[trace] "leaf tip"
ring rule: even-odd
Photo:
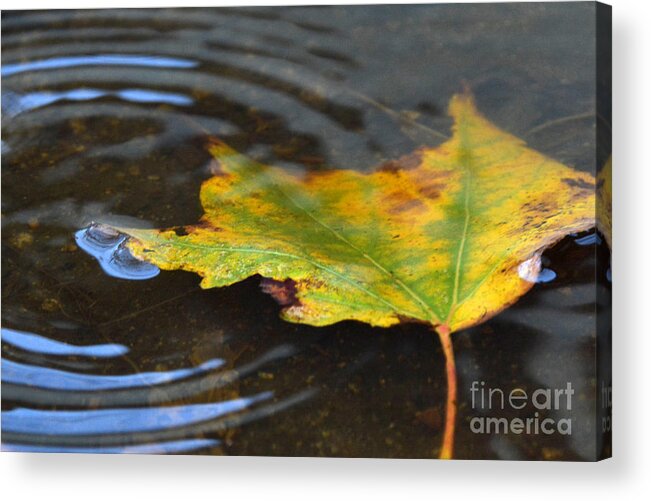
[[[232,148],[220,139],[214,136],[210,136],[207,140],[206,147],[207,151],[216,159],[232,154],[237,153]]]
[[[454,94],[450,101],[448,112],[451,117],[457,119],[462,112],[467,112],[476,113],[477,111],[474,95],[468,85],[464,83],[462,92]]]

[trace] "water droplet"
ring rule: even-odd
[[[159,268],[149,263],[138,259],[132,255],[126,245],[127,236],[106,225],[95,223],[75,233],[75,239],[78,246],[97,260],[102,268],[108,275],[118,278],[133,280],[145,280],[157,276],[160,272]]]

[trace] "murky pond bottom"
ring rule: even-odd
[[[130,226],[165,227],[193,223],[200,217],[199,187],[211,174],[211,162],[204,139],[213,134],[260,161],[306,172],[330,168],[354,168],[363,171],[420,147],[438,145],[449,132],[446,102],[466,84],[473,90],[482,113],[535,148],[576,169],[595,172],[594,83],[593,24],[587,4],[555,8],[533,5],[127,10],[4,12],[2,19],[2,427],[4,450],[368,457],[436,457],[441,443],[446,391],[443,356],[437,338],[426,326],[411,324],[381,330],[351,321],[320,328],[286,323],[278,318],[279,306],[260,290],[257,276],[227,288],[200,290],[197,276],[182,272],[161,272],[109,260],[98,263],[74,234],[94,221]],[[545,279],[517,304],[483,325],[455,334],[460,393],[455,458],[580,459],[594,457],[595,355],[595,295],[608,282],[593,280],[597,257],[609,253],[601,239],[594,233],[568,237],[544,255]],[[574,412],[576,432],[571,435],[495,435],[478,440],[469,427],[472,381],[504,388],[562,387],[568,379],[577,381]],[[94,241],[95,256],[120,243]]]

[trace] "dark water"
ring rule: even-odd
[[[265,162],[301,169],[352,168],[363,170],[424,145],[438,145],[450,129],[445,107],[452,94],[469,84],[486,116],[549,155],[576,168],[595,172],[594,12],[589,3],[523,5],[66,11],[4,12],[2,19],[2,441],[5,450],[399,457],[433,457],[440,446],[445,402],[444,361],[436,338],[424,326],[408,325],[382,330],[351,322],[324,328],[287,324],[278,318],[278,305],[260,291],[256,277],[226,289],[199,290],[196,275],[135,268],[127,261],[99,263],[75,244],[75,232],[94,221],[161,227],[192,223],[200,216],[199,184],[210,175],[204,141],[208,133]],[[566,239],[545,255],[546,279],[514,306],[488,323],[455,335],[461,406],[456,435],[456,458],[581,459],[594,457],[595,357],[595,252],[608,252],[596,236]],[[571,379],[576,390],[572,437],[511,435],[478,437],[469,431],[469,385],[474,379],[501,388],[563,387]]]

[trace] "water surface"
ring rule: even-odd
[[[445,398],[444,364],[437,339],[422,325],[377,329],[351,322],[320,328],[288,324],[278,319],[278,305],[260,291],[256,277],[228,288],[200,291],[196,275],[134,267],[126,255],[113,260],[121,240],[83,239],[78,232],[94,221],[158,228],[193,223],[200,217],[199,186],[211,173],[204,139],[212,134],[261,161],[304,171],[332,168],[368,169],[424,145],[437,145],[449,131],[446,102],[465,85],[471,86],[481,110],[497,124],[554,158],[581,170],[595,172],[594,18],[588,3],[559,6],[548,4],[218,9],[186,9],[4,12],[2,19],[2,422],[4,449],[29,451],[126,452],[312,456],[433,457],[440,445]],[[595,249],[606,252],[598,237],[585,235],[566,239],[544,256],[545,279],[516,305],[489,322],[456,335],[461,394],[456,453],[460,458],[575,459],[593,457]],[[482,379],[493,386],[533,388],[562,386],[568,377],[577,382],[577,433],[570,438],[507,436],[478,440],[468,430],[468,385]]]

